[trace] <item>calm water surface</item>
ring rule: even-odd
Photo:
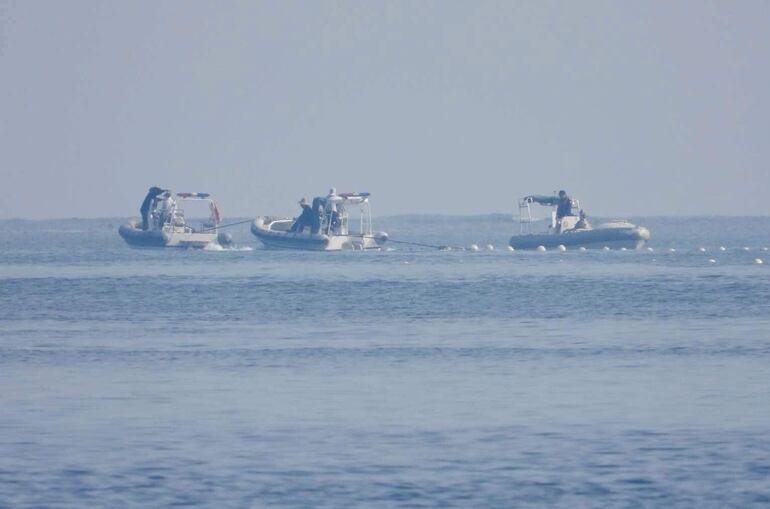
[[[395,239],[442,244],[495,244],[495,252],[443,252],[398,245],[395,251],[356,253],[265,252],[244,228],[234,231],[240,249],[224,251],[138,250],[126,247],[115,231],[121,220],[2,221],[0,231],[0,507],[571,507],[767,507],[770,503],[770,271],[770,221],[766,218],[636,219],[654,232],[653,251],[510,253],[502,249],[515,225],[505,216],[386,218],[376,224]]]

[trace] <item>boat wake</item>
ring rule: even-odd
[[[210,243],[205,246],[202,250],[209,251],[215,251],[219,252],[221,251],[232,252],[237,252],[252,251],[255,249],[250,246],[223,246],[219,244],[214,243]]]

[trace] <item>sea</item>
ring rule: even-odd
[[[387,231],[394,244],[379,252],[305,252],[264,250],[243,224],[230,229],[236,242],[230,249],[130,249],[116,232],[123,219],[0,220],[0,508],[163,508],[167,507],[286,508],[544,508],[756,508],[770,506],[770,217],[628,218],[652,231],[648,250],[509,252],[505,245],[519,225],[508,215],[477,216],[404,216],[375,218],[375,229]],[[473,244],[481,250],[439,250],[429,246]]]

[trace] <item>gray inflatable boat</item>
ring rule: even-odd
[[[561,245],[568,247],[602,248],[607,247],[614,249],[626,248],[631,249],[637,249],[643,246],[650,237],[650,231],[646,228],[637,226],[625,221],[615,221],[595,227],[569,230],[560,233],[532,234],[516,235],[512,236],[509,243],[514,249],[535,249],[542,246],[548,249],[557,247]]]
[[[625,249],[639,249],[650,239],[650,232],[647,228],[635,225],[625,220],[613,220],[595,227],[589,222],[585,213],[580,207],[578,200],[571,200],[566,214],[558,218],[556,209],[560,200],[554,196],[538,196],[533,195],[522,198],[519,203],[520,213],[520,234],[511,237],[509,245],[515,249],[555,248],[559,246],[572,247]],[[548,233],[532,233],[531,228],[533,221],[531,207],[532,203],[555,208],[551,212],[551,221]],[[573,207],[579,210],[578,214],[572,214]]]
[[[388,241],[388,235],[384,232],[373,232],[369,201],[370,193],[337,193],[333,187],[327,196],[313,199],[312,215],[317,221],[316,228],[298,222],[293,219],[265,216],[256,217],[251,226],[251,231],[267,248],[318,251],[362,250],[379,249]],[[358,208],[357,221],[350,221],[350,209]],[[353,231],[349,226],[357,224],[357,231]]]
[[[143,229],[139,221],[133,220],[119,228],[119,234],[127,244],[136,247],[167,247],[204,248],[210,245],[217,244],[225,245],[228,240],[227,235],[219,232],[220,214],[217,204],[210,198],[208,193],[174,193],[167,191],[155,199],[149,212],[148,229]],[[203,228],[194,228],[188,224],[181,205],[187,202],[200,202],[209,207],[210,216]]]

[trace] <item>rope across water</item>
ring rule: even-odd
[[[433,249],[446,250],[452,249],[457,250],[464,250],[464,247],[444,245],[438,245],[423,243],[407,241],[401,241],[388,238],[386,242],[399,244],[410,245],[429,248]],[[366,238],[370,238],[378,240],[378,236],[363,236]]]
[[[253,222],[253,219],[248,219],[250,220],[246,220],[228,224],[224,225],[220,225],[213,227],[203,229],[198,231],[200,233],[230,227]]]

